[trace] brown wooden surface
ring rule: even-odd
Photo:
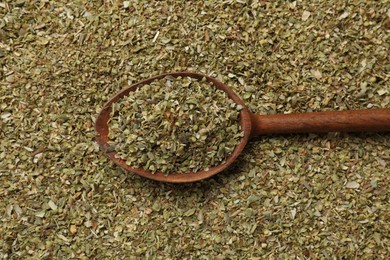
[[[316,112],[304,113],[286,114],[264,115],[251,115],[252,121],[252,136],[268,134],[295,133],[313,133],[336,132],[383,132],[390,131],[390,109],[368,109],[366,110],[334,111],[330,112]]]

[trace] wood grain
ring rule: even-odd
[[[365,110],[334,111],[328,112],[316,112],[287,114],[261,115],[251,114],[252,126],[252,136],[270,134],[303,133],[314,133],[337,132],[383,132],[390,131],[390,109],[369,109]]]

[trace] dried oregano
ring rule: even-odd
[[[239,113],[241,106],[233,102],[224,91],[218,89],[204,79],[200,81],[189,77],[166,77],[143,86],[117,102],[113,104],[109,126],[109,137],[112,141],[110,143],[117,153],[118,157],[126,161],[128,165],[138,168],[142,167],[146,170],[152,172],[162,172],[166,174],[194,172],[207,169],[225,162],[241,139],[243,135],[239,122]]]

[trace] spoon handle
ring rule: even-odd
[[[390,108],[384,109],[353,110],[343,111],[321,112],[296,113],[292,114],[259,115],[255,114],[251,114],[252,128],[252,136],[268,134],[293,133],[313,133],[336,132],[381,132],[390,131]]]

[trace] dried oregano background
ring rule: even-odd
[[[0,257],[11,259],[97,259],[110,258],[127,259],[131,256],[136,259],[338,259],[383,259],[390,254],[390,193],[390,134],[273,135],[252,140],[238,161],[228,170],[206,181],[189,185],[168,185],[147,180],[123,171],[104,157],[94,142],[93,120],[108,98],[127,85],[164,72],[187,70],[211,75],[226,83],[240,95],[253,112],[266,114],[277,113],[390,107],[389,81],[390,1],[240,1],[97,1],[7,0],[0,3]]]

